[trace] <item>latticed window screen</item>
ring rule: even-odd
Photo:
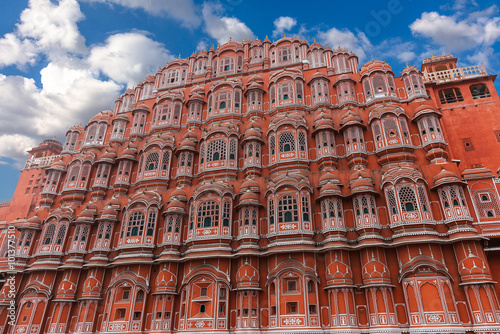
[[[106,239],[110,239],[113,226],[111,223],[109,224],[107,224],[106,227],[104,238]]]
[[[298,99],[302,99],[303,97],[303,85],[301,81],[296,81],[296,91],[297,97]]]
[[[50,244],[52,242],[52,238],[54,237],[56,227],[55,224],[50,224],[46,230],[43,244],[46,245]]]
[[[149,236],[153,236],[154,232],[155,225],[156,219],[156,212],[154,211],[150,211],[148,218],[146,235]]]
[[[80,236],[80,232],[81,228],[79,224],[76,228],[74,236],[74,241],[78,241]]]
[[[252,211],[252,225],[256,226],[257,224],[258,215],[257,213],[257,209],[254,208]]]
[[[302,151],[306,151],[306,136],[304,132],[302,131],[301,130],[298,134],[299,144],[299,150]]]
[[[169,169],[170,157],[170,151],[166,151],[163,153],[162,160],[162,165],[161,169],[163,170],[167,170]]]
[[[198,207],[197,218],[197,228],[206,227],[212,227],[219,226],[219,205],[216,201],[211,200],[205,201],[201,203]]]
[[[270,197],[268,204],[269,223],[271,225],[275,223],[275,215],[274,200],[271,198]]]
[[[159,160],[159,154],[156,152],[151,152],[147,157],[145,163],[145,171],[148,171],[155,170],[158,168]]]
[[[205,151],[205,143],[202,143],[200,147],[200,164],[203,164],[204,163]]]
[[[236,159],[236,141],[235,139],[231,139],[229,143],[229,159],[233,160]]]
[[[191,231],[194,227],[195,215],[195,208],[194,203],[191,203],[190,207],[189,224],[189,228]]]
[[[207,162],[213,161],[224,160],[226,159],[226,143],[225,141],[221,139],[211,141],[208,145],[207,152]]]
[[[81,174],[81,181],[85,181],[89,175],[91,167],[89,163],[85,163],[82,167]]]
[[[56,245],[61,245],[63,243],[65,235],[66,235],[66,231],[67,227],[66,225],[63,225],[59,227],[57,236],[56,241]]]
[[[459,200],[457,194],[457,193],[454,187],[451,187],[449,190],[451,199],[453,206],[459,206]]]
[[[370,210],[372,214],[376,214],[376,206],[375,201],[373,197],[374,196],[370,196]]]
[[[188,153],[187,166],[190,167],[192,166],[193,156],[193,154],[192,153]]]
[[[239,108],[241,105],[241,91],[239,90],[235,90],[234,94],[235,98],[234,97],[235,103],[235,108]]]
[[[182,106],[180,103],[176,103],[174,107],[173,118],[171,122],[171,123],[175,124],[179,124],[181,114],[181,110]]]
[[[81,236],[80,240],[82,241],[86,241],[88,235],[89,229],[89,227],[88,226],[84,226],[82,229]]]
[[[142,236],[144,230],[145,220],[145,213],[142,211],[135,211],[129,218],[126,235],[127,237],[136,236]]]
[[[276,142],[274,134],[272,137],[271,135],[269,142],[271,155],[274,155],[276,150]]]
[[[280,152],[284,152],[295,151],[295,141],[294,134],[290,132],[285,132],[280,135],[279,140],[279,150]]]
[[[225,90],[218,93],[215,97],[215,110],[229,108],[231,107],[231,93],[229,90]]]
[[[174,232],[177,233],[181,232],[180,231],[181,219],[178,215],[176,218],[175,224],[175,228]]]
[[[379,123],[377,122],[378,123],[374,123],[372,127],[374,136],[376,140],[376,141],[380,141],[382,139],[381,136],[381,131]]]
[[[167,79],[169,84],[172,84],[178,82],[179,78],[179,72],[176,68],[168,73],[168,77]]]
[[[101,223],[99,226],[98,231],[98,239],[100,239],[104,236],[103,235],[105,224]]]
[[[371,96],[371,92],[369,80],[365,80],[363,84],[364,90],[365,90],[365,94],[369,97]]]
[[[423,211],[426,212],[430,211],[427,199],[426,191],[424,186],[420,184],[419,184],[417,188],[419,200]]]
[[[171,216],[169,216],[167,223],[167,233],[169,233],[173,231],[173,224],[174,218]]]
[[[417,210],[418,210],[417,202],[414,190],[411,187],[407,186],[402,186],[402,187],[398,189],[399,201],[400,199],[401,207],[403,212],[411,212]]]
[[[285,195],[279,198],[278,205],[278,222],[294,222],[298,221],[298,206],[297,201],[295,196],[289,195]]]
[[[401,117],[399,120],[403,134],[404,137],[408,137],[409,136],[409,132],[407,123],[405,118]]]
[[[278,88],[278,95],[280,99],[280,101],[287,100],[291,98],[292,98],[293,89],[292,88],[292,83],[288,82],[283,82]]]
[[[274,85],[273,85],[270,90],[270,93],[271,103],[274,103],[276,100],[276,89]]]
[[[25,240],[24,246],[30,246],[34,233],[33,232],[29,232],[27,235],[26,239]]]
[[[230,225],[231,211],[231,205],[229,200],[225,200],[223,204],[223,226],[227,226],[226,227]]]
[[[245,225],[250,225],[250,209],[246,208],[243,211],[242,209],[242,214],[240,218],[240,226]]]
[[[393,189],[389,189],[386,193],[389,207],[391,215],[392,214],[397,214],[398,212],[396,199],[395,194]]]
[[[220,73],[227,72],[227,71],[232,72],[234,71],[234,58],[230,57],[226,57],[221,60],[220,61]]]
[[[394,117],[390,117],[383,120],[384,134],[385,132],[386,138],[397,136],[399,137],[400,136],[399,131],[396,120],[395,121]]]
[[[307,195],[303,195],[301,200],[302,204],[302,215],[303,221],[310,221],[310,213],[309,198]]]
[[[390,90],[393,91],[395,90],[395,86],[394,79],[392,76],[387,76],[387,78]]]
[[[286,62],[290,60],[291,60],[291,56],[290,49],[289,47],[283,47],[279,49],[278,53],[279,61],[282,62]]]
[[[384,78],[381,76],[375,76],[373,79],[373,86],[376,93],[384,92],[388,91],[387,90]]]

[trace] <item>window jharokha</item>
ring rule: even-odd
[[[227,194],[222,196],[213,196],[213,193],[209,193],[205,194],[203,193],[193,201],[190,204],[188,235],[187,234],[188,241],[191,239],[218,238],[224,237],[227,238],[231,238],[232,214],[232,208],[233,208],[231,195]]]
[[[411,146],[411,139],[406,116],[398,112],[398,114],[394,113],[383,113],[379,118],[371,120],[371,124],[377,152],[389,148],[392,146]]]
[[[153,128],[179,127],[181,122],[181,114],[183,102],[180,95],[168,94],[164,100],[160,100],[158,104],[155,105],[152,124]]]
[[[236,168],[237,164],[237,152],[238,140],[235,134],[231,134],[222,132],[214,132],[201,142],[199,166],[200,172],[205,171],[213,170],[221,168]]]

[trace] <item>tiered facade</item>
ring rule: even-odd
[[[500,333],[500,306],[497,298],[500,263],[493,260],[498,253],[500,229],[499,182],[494,174],[500,162],[500,102],[491,77],[482,67],[456,68],[456,59],[450,56],[426,58],[421,71],[410,65],[396,78],[387,62],[372,60],[359,68],[357,55],[340,48],[335,50],[295,38],[283,38],[273,43],[267,39],[230,43],[171,62],[117,99],[115,109],[98,112],[85,127],[71,127],[61,148],[54,142],[44,142],[29,159],[11,205],[0,208],[2,223],[0,268],[6,281],[0,293],[0,334],[190,333]],[[33,191],[25,191],[28,180],[39,174],[44,186],[34,205],[26,206],[22,196],[33,198]],[[15,320],[9,318],[13,284],[15,289]],[[42,166],[30,163],[45,154],[50,162]]]

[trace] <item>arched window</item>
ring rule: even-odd
[[[440,102],[443,104],[459,102],[463,102],[463,97],[461,92],[459,88],[450,88],[446,89],[440,90],[438,94],[439,94]]]
[[[291,82],[282,82],[278,87],[278,96],[280,101],[288,100],[292,95],[293,93],[293,87]]]
[[[384,79],[382,76],[378,75],[373,78],[373,85],[375,92],[375,94],[383,93],[387,92],[387,87]]]
[[[169,72],[167,78],[167,83],[170,84],[174,84],[178,82],[179,80],[179,70],[175,69]]]
[[[278,223],[287,222],[294,222],[298,221],[298,206],[297,201],[295,196],[289,195],[284,195],[279,198],[278,205]]]
[[[310,221],[310,213],[309,198],[307,195],[303,195],[302,198],[302,220],[307,222]]]
[[[268,145],[270,145],[270,149],[271,155],[274,155],[275,154],[276,146],[276,142],[275,137],[274,135],[270,137],[270,142],[269,140],[270,144]]]
[[[66,233],[67,226],[65,225],[63,225],[59,227],[57,236],[56,241],[56,245],[62,245],[64,241]]]
[[[399,187],[398,193],[403,213],[404,212],[410,212],[418,210],[418,207],[416,198],[414,190],[410,187],[408,186],[404,186],[400,188]]]
[[[279,150],[280,152],[284,152],[295,151],[295,139],[293,133],[289,132],[285,132],[280,135],[279,140]]]
[[[224,73],[233,73],[234,71],[234,58],[232,57],[225,57],[220,60],[220,64],[219,75],[221,75]]]
[[[470,86],[469,88],[472,95],[473,99],[477,99],[486,98],[491,96],[488,87],[483,83],[478,83],[480,84],[475,84]]]
[[[216,201],[211,200],[205,201],[201,203],[198,207],[197,218],[197,228],[210,227],[214,227],[219,226],[219,216],[220,214],[219,209],[219,205]]]
[[[281,63],[285,63],[291,61],[291,56],[290,47],[286,46],[287,47],[283,47],[278,50],[278,61]]]
[[[229,200],[225,200],[223,206],[223,223],[222,225],[226,227],[230,226],[231,210],[231,205]]]
[[[148,218],[146,236],[153,236],[155,227],[156,219],[156,212],[154,211],[150,211]]]
[[[274,200],[270,198],[268,204],[269,220],[269,224],[273,225],[275,222],[275,215]]]
[[[155,152],[152,152],[147,156],[146,161],[145,170],[150,171],[155,170],[158,168],[159,160],[159,154]]]
[[[145,213],[142,211],[137,211],[133,213],[129,217],[126,235],[127,237],[136,236],[142,236],[143,234],[145,222]]]
[[[222,160],[226,160],[226,143],[227,142],[222,139],[218,139],[210,142],[208,146],[207,153],[207,162]]]
[[[44,245],[47,245],[51,244],[53,238],[55,233],[55,224],[50,224],[47,229],[44,238]]]

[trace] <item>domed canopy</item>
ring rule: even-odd
[[[248,189],[252,190],[250,191],[259,192],[260,190],[260,186],[259,182],[252,178],[248,178],[250,179],[246,179],[241,185],[241,192],[245,192]]]
[[[93,223],[94,219],[94,213],[90,210],[87,208],[83,209],[76,219],[76,222],[81,223]]]
[[[463,183],[455,173],[447,170],[443,167],[442,170],[433,177],[434,186],[433,188],[439,187],[448,184],[454,184],[458,183],[462,184]]]
[[[186,201],[187,199],[187,193],[183,188],[178,186],[174,190],[170,195],[171,198],[175,198],[182,201]]]
[[[240,195],[239,202],[240,205],[260,205],[259,198],[259,196],[255,193],[247,189],[245,192]]]
[[[109,206],[107,206],[102,212],[100,218],[100,219],[105,220],[116,220],[118,215],[118,213],[113,207]]]
[[[100,294],[102,287],[102,286],[101,282],[92,275],[85,280],[83,287],[83,291],[82,296],[87,297],[98,297]]]
[[[351,125],[356,125],[364,127],[363,121],[358,111],[354,109],[350,109],[352,108],[350,107],[343,109],[342,113],[341,122],[340,120],[341,129]]]
[[[362,168],[353,172],[350,177],[350,182],[351,194],[362,193],[375,193],[373,182],[371,174],[367,169]]]
[[[321,187],[319,199],[320,198],[332,196],[342,196],[340,188],[337,184],[333,183],[331,180],[323,186]]]
[[[156,280],[156,293],[176,293],[177,279],[175,275],[164,267],[159,273]]]
[[[237,288],[252,287],[258,288],[259,286],[259,274],[257,270],[247,262],[245,262],[238,270],[236,277],[236,282]]]

